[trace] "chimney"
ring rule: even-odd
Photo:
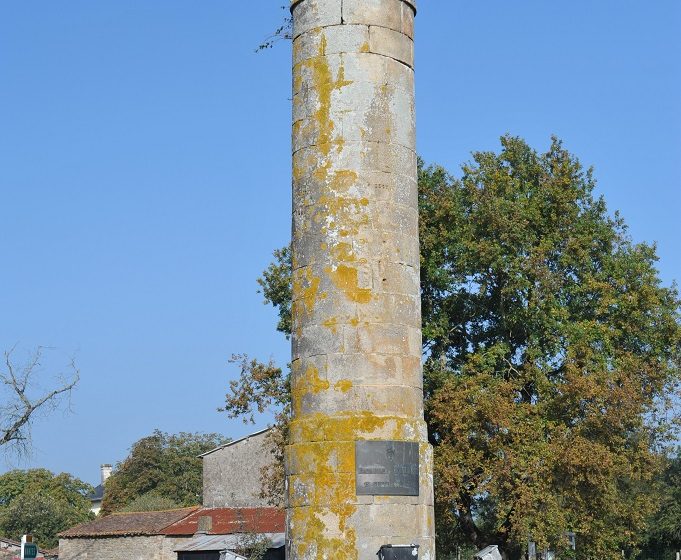
[[[110,476],[111,476],[112,472],[112,465],[110,464],[102,464],[100,468],[101,468],[101,482],[103,485]]]

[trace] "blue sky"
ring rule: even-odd
[[[254,48],[282,19],[281,0],[162,0],[34,0],[25,2],[0,0],[0,246],[3,262],[0,278],[0,350],[18,344],[17,356],[38,345],[50,346],[43,373],[58,372],[74,355],[83,377],[71,401],[72,414],[58,413],[35,422],[33,455],[22,461],[10,456],[0,459],[0,468],[43,466],[97,483],[99,463],[121,461],[132,443],[157,428],[167,431],[216,431],[235,437],[254,429],[215,412],[236,369],[226,361],[234,351],[286,362],[290,346],[274,329],[274,312],[262,304],[255,281],[274,249],[287,243],[290,233],[290,45],[255,55]],[[574,0],[570,2],[487,0],[421,0],[417,24],[418,147],[421,155],[456,172],[473,150],[497,149],[499,136],[507,132],[525,137],[536,149],[545,149],[554,133],[587,165],[592,165],[611,210],[620,209],[637,241],[657,241],[664,282],[681,278],[681,257],[676,232],[681,204],[681,3],[676,0]]]

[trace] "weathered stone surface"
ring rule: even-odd
[[[369,412],[353,412],[348,411],[335,416],[326,415],[321,413],[298,417],[292,420],[290,428],[290,440],[293,444],[298,443],[326,441],[333,441],[340,442],[362,440],[393,440],[422,442],[427,440],[427,428],[425,422],[419,419],[411,419],[394,416],[382,416],[373,415]]]
[[[402,32],[387,28],[378,26],[371,26],[369,36],[369,50],[373,53],[384,55],[399,61],[413,68],[414,64],[414,55],[413,42],[409,41],[404,41]]]
[[[119,536],[92,538],[76,538],[60,539],[59,546],[59,558],[65,560],[174,560],[178,557],[174,549],[188,541],[192,537],[180,538],[171,538],[159,535],[151,536]]]
[[[342,3],[337,0],[316,0],[300,2],[295,6],[295,15],[293,23],[293,34],[294,38],[303,33],[314,30],[318,28],[336,25],[340,25],[342,21]]]
[[[336,26],[320,27],[310,32],[302,39],[299,35],[293,42],[293,59],[294,67],[304,60],[320,56],[320,54],[329,55],[344,53],[355,53],[368,52],[369,40],[369,25],[338,25]]]
[[[302,0],[291,3],[294,22],[293,69],[293,251],[292,420],[287,451],[288,549],[290,559],[373,560],[382,543],[421,543],[420,558],[434,560],[432,457],[423,417],[418,227],[418,194],[416,174],[413,33],[415,3],[404,0]],[[354,442],[360,440],[410,440],[420,444],[420,496],[356,496]]]
[[[238,507],[263,507],[269,505],[268,501],[261,496],[262,484],[259,476],[253,475],[272,463],[273,452],[272,445],[267,437],[267,432],[260,432],[215,449],[203,455],[203,506],[211,508]],[[229,484],[224,483],[229,480]]]
[[[404,33],[405,29],[404,18],[410,16],[403,11],[404,2],[401,0],[343,0],[342,7],[342,11],[343,21],[349,24],[364,24],[383,27]],[[413,19],[413,10],[411,16]]]

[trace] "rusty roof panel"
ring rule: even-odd
[[[207,533],[213,535],[227,535],[237,533],[283,533],[285,529],[285,512],[281,509],[270,507],[262,508],[203,508],[163,529],[163,534],[170,535],[193,535],[198,532],[199,518],[208,516],[212,518],[211,528]]]

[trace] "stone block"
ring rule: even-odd
[[[379,26],[369,26],[369,48],[370,52],[392,58],[412,68],[414,67],[414,42],[402,32]]]
[[[296,38],[302,34],[324,26],[340,25],[342,21],[341,4],[336,0],[303,0],[302,2],[293,5],[293,37]]]
[[[295,66],[303,61],[314,57],[334,54],[367,52],[369,43],[369,27],[365,25],[335,25],[327,27],[318,28],[296,38],[293,43],[293,62]]]
[[[418,291],[420,281],[418,268],[406,263],[396,263],[388,261],[377,261],[372,263],[372,273],[376,287],[373,291],[383,294],[401,295],[406,297],[411,296]],[[411,316],[393,315],[402,321],[420,329],[420,306],[414,302],[414,306],[409,309],[414,313],[418,313],[418,317]],[[384,321],[390,319],[386,313],[380,320]],[[372,311],[380,311],[375,304]],[[409,310],[403,306],[401,311],[406,312]]]
[[[395,385],[402,385],[422,389],[422,382],[420,357],[373,354],[328,354],[327,359],[327,378],[332,388],[340,390],[348,389],[353,385],[369,385],[376,386],[380,384]]]
[[[351,518],[351,523],[356,526],[363,527],[363,532],[367,538],[384,536],[388,534],[393,535],[407,535],[420,536],[424,534],[422,527],[427,522],[427,518],[433,514],[429,506],[418,504],[381,503],[377,504],[358,506]],[[393,544],[406,544],[398,541]]]
[[[390,283],[386,281],[381,287],[381,291],[375,294],[371,301],[361,309],[362,319],[370,323],[375,323],[395,318],[399,318],[402,323],[411,327],[417,328],[421,328],[421,306],[419,298],[411,295],[414,292],[402,293],[390,293]],[[404,269],[404,265],[400,265],[383,262],[377,264],[377,268],[385,270],[389,266]]]
[[[357,353],[395,355],[421,355],[421,347],[415,347],[415,338],[420,336],[420,329],[416,327],[410,327],[403,324],[385,323],[371,323],[365,324],[359,329],[344,327],[344,352]]]
[[[353,503],[355,494],[355,473],[327,473],[318,473],[294,474],[289,475],[288,499],[290,507],[331,506],[335,508]]]
[[[407,418],[416,417],[423,411],[422,398],[422,390],[412,387],[389,385],[382,383],[368,386],[350,383],[345,387],[331,384],[329,388],[313,394],[304,394],[300,413],[305,414],[323,413],[333,415],[340,414],[350,411],[370,411],[379,416],[390,414]]]
[[[413,207],[399,204],[391,204],[391,213],[382,212],[378,210],[369,214],[369,219],[372,229],[383,232],[394,232],[406,235],[416,236],[418,233],[418,209]]]
[[[393,173],[398,176],[404,176],[415,175],[416,171],[417,157],[413,149],[395,144],[388,144],[376,142],[365,142],[362,148],[361,155],[357,171],[361,179],[364,173],[374,173],[378,172],[389,173]]]
[[[324,441],[295,444],[287,447],[287,474],[342,473],[355,474],[355,451],[353,442],[332,442]]]
[[[334,335],[330,330],[323,326],[314,324],[303,326],[299,335],[292,337],[292,355],[294,359],[299,357],[333,353],[344,351],[343,341],[341,337]]]
[[[403,23],[402,0],[344,0],[342,8],[343,22],[351,24],[362,24],[386,27],[395,31],[402,32],[404,28]]]
[[[402,6],[402,26],[401,31],[413,40],[414,38],[414,24],[416,9],[416,3],[412,0],[406,0]]]

